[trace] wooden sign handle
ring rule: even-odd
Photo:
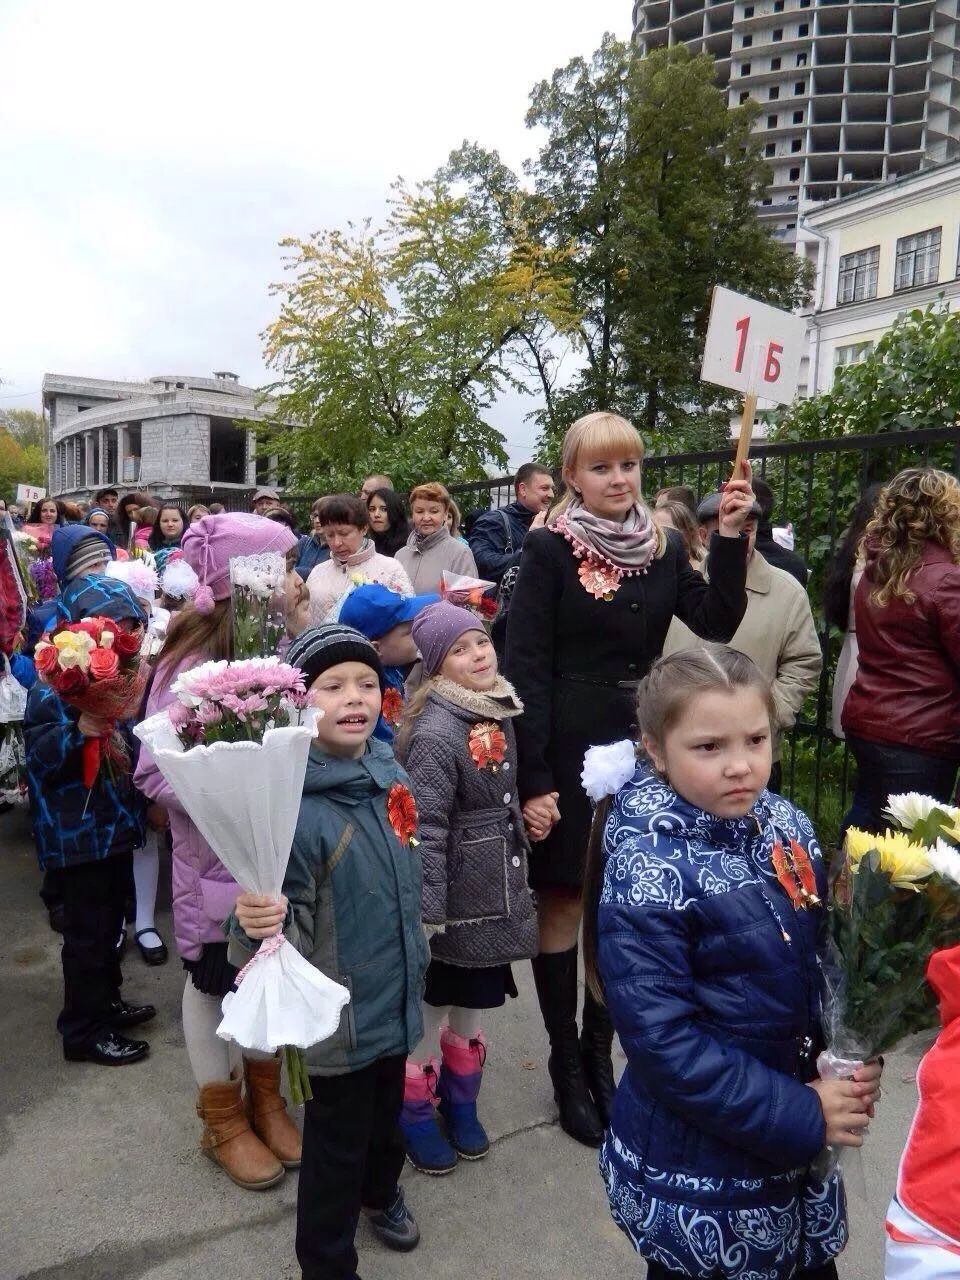
[[[740,464],[748,459],[751,443],[758,396],[754,393],[747,393],[744,397],[740,432],[733,467],[734,479],[740,476]]]

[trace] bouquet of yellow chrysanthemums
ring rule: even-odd
[[[844,864],[834,883],[829,918],[830,937],[825,972],[827,986],[826,1021],[831,1053],[839,1059],[864,1060],[883,1052],[907,1034],[937,1025],[935,1000],[924,979],[928,958],[934,949],[960,940],[960,811],[930,798],[911,793],[889,798],[887,814],[902,829],[878,836],[850,827],[846,836]]]
[[[930,953],[960,939],[960,811],[915,793],[888,797],[887,815],[902,829],[877,836],[852,827],[847,830],[843,865],[833,883],[828,921],[829,936],[823,970],[825,982],[824,1018],[828,1047],[817,1059],[821,1078],[848,1078],[867,1061],[877,1057],[906,1035],[934,1028],[938,1023],[935,999],[924,978]],[[817,1170],[824,1174],[836,1163],[837,1153],[827,1148]],[[846,1173],[862,1186],[862,1172],[854,1158]]]

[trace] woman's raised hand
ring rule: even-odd
[[[719,509],[719,533],[726,537],[739,537],[744,525],[749,517],[753,505],[756,500],[751,485],[752,469],[747,459],[741,461],[738,473],[724,486]]]

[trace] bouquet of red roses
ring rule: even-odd
[[[123,772],[129,771],[131,763],[127,749],[116,731],[117,722],[134,718],[140,710],[150,668],[138,657],[144,634],[142,627],[130,632],[107,617],[89,617],[75,623],[64,623],[45,636],[36,647],[34,659],[38,675],[67,703],[83,713],[107,723],[107,730],[102,736],[84,737],[82,779],[84,788],[91,789],[104,759]]]

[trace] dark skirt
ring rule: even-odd
[[[195,960],[182,959],[182,963],[196,989],[206,995],[222,998],[233,989],[238,970],[228,962],[228,942],[203,943],[200,957]]]
[[[467,968],[449,964],[439,959],[432,959],[427,969],[424,1002],[434,1007],[454,1006],[472,1009],[486,1009],[500,1007],[505,1003],[506,997],[517,998],[518,992],[509,963],[480,968]]]
[[[561,818],[544,841],[532,843],[529,859],[529,884],[534,891],[547,889],[577,895],[582,888],[586,852],[594,808],[583,789],[581,778],[584,755],[589,748],[635,736],[635,689],[558,678],[552,687],[554,700],[552,734],[547,756],[554,778]]]

